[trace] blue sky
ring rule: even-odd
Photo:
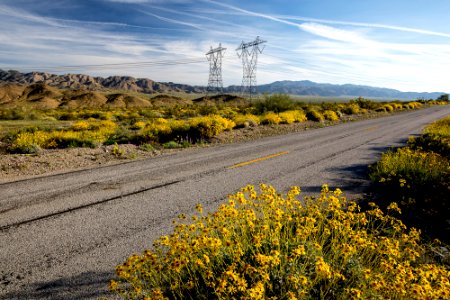
[[[243,40],[250,41],[259,36],[267,42],[259,60],[257,76],[258,84],[268,83],[278,80],[310,80],[318,82],[341,84],[350,83],[393,88],[405,91],[430,91],[450,92],[450,0],[423,1],[419,0],[347,0],[253,1],[221,0],[77,0],[0,0],[0,68],[24,71],[46,71],[52,73],[83,73],[97,76],[124,75],[150,78],[154,80],[201,85],[207,85],[209,67],[205,55],[211,46],[216,47],[220,43],[227,48],[223,63],[223,85],[240,84],[242,76],[242,65],[235,50]]]

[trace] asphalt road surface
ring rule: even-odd
[[[159,236],[171,232],[171,221],[180,213],[193,214],[197,202],[212,210],[228,196],[247,184],[269,183],[284,193],[292,185],[299,185],[305,193],[317,193],[324,182],[333,187],[339,187],[352,197],[363,194],[368,185],[365,175],[367,165],[375,162],[386,149],[403,145],[410,135],[419,134],[426,124],[450,114],[450,106],[437,106],[426,109],[402,113],[382,118],[349,123],[280,136],[270,137],[250,142],[187,150],[170,155],[116,165],[32,179],[0,184],[0,299],[96,299],[107,294],[107,283],[114,275],[114,267],[133,253],[139,253],[152,245],[152,241]]]

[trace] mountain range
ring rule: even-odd
[[[8,83],[12,84],[27,85],[39,83],[62,89],[79,89],[93,91],[123,90],[149,94],[160,94],[172,92],[199,93],[206,93],[206,87],[200,86],[194,86],[169,82],[164,83],[158,82],[145,78],[136,78],[129,76],[112,76],[105,78],[101,77],[97,77],[81,74],[72,74],[58,75],[41,72],[35,72],[23,73],[13,70],[5,71],[0,69],[0,84],[4,84]],[[434,99],[445,93],[442,92],[424,93],[410,92],[403,92],[393,89],[375,87],[359,85],[347,84],[342,85],[318,83],[306,80],[301,81],[277,81],[269,84],[259,85],[257,88],[259,93],[282,93],[294,95],[305,96],[340,97],[359,97],[387,99],[392,100],[396,99],[403,100],[428,99]],[[240,93],[241,87],[235,85],[224,88],[224,93]]]

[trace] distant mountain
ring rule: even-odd
[[[305,80],[307,81],[279,81],[269,84],[258,86],[258,92],[263,93],[283,93],[295,95],[320,96],[333,97],[340,97],[342,96],[376,98],[413,100],[422,98],[427,99],[434,99],[445,93],[438,92],[430,93],[403,92],[393,89],[373,87],[369,86],[346,84],[342,85],[326,84],[317,83]]]
[[[124,90],[150,94],[158,93],[158,94],[171,92],[206,93],[206,88],[201,86],[194,86],[169,82],[165,83],[156,82],[152,80],[144,78],[136,78],[128,76],[93,77],[88,75],[78,74],[74,74],[58,75],[40,72],[22,73],[14,70],[4,71],[0,69],[0,83],[9,83],[26,85],[40,83],[57,88],[84,89],[92,91],[119,90]],[[358,97],[390,99],[410,100],[419,99],[434,99],[445,93],[438,92],[432,93],[403,92],[393,89],[382,88],[367,86],[347,84],[341,85],[317,83],[305,80],[306,81],[278,81],[273,83],[258,86],[258,93],[283,93],[295,95],[335,97]],[[241,86],[230,86],[224,89],[224,93],[237,93],[241,91]]]

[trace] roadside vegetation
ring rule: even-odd
[[[221,205],[216,211],[206,214],[201,205],[197,205],[197,214],[190,217],[180,215],[171,234],[158,238],[151,249],[131,256],[116,268],[116,278],[108,284],[111,292],[125,299],[444,299],[450,298],[450,264],[447,245],[449,235],[449,190],[450,116],[428,126],[420,137],[409,138],[408,146],[385,153],[379,162],[370,167],[370,176],[377,190],[382,191],[374,202],[359,203],[347,200],[339,189],[331,190],[325,184],[319,197],[300,196],[300,187],[294,187],[286,194],[280,194],[273,187],[262,184],[258,189],[249,185],[237,193],[229,196],[228,202]],[[320,110],[305,109],[303,116],[316,112],[324,116],[329,111],[339,114],[328,105]],[[373,109],[350,103],[345,108],[349,110]],[[282,113],[270,111],[268,119],[273,120]],[[286,107],[286,112],[297,111],[291,107]],[[394,110],[399,108],[392,104],[386,104]]]
[[[375,112],[389,112],[421,108],[424,105],[444,105],[449,101],[435,100],[407,102],[377,102],[361,98],[345,103],[340,102],[308,103],[292,100],[288,95],[265,95],[261,100],[250,102],[241,98],[227,101],[219,99],[213,100],[206,98],[200,101],[161,103],[155,102],[152,107],[140,108],[109,108],[105,109],[93,108],[30,110],[24,108],[0,109],[0,144],[5,152],[31,154],[36,153],[43,149],[56,149],[72,147],[96,147],[101,145],[124,144],[134,144],[138,146],[149,144],[156,148],[178,148],[206,142],[223,132],[239,128],[249,128],[258,126],[299,123],[308,121],[319,122],[334,122],[347,119],[353,115],[360,115]]]
[[[422,229],[429,237],[437,237],[450,245],[450,205],[449,201],[450,187],[450,117],[446,117],[426,127],[422,135],[410,138],[407,147],[396,149],[383,154],[380,161],[371,167],[370,176],[376,185],[375,189],[378,193],[380,199],[398,199],[400,207],[403,211],[402,219],[408,224],[412,224]]]
[[[325,184],[318,198],[305,197],[299,200],[300,188],[294,187],[285,195],[281,195],[272,186],[260,185],[259,192],[252,186],[248,186],[232,196],[213,213],[204,214],[201,205],[197,206],[198,214],[189,219],[181,214],[172,234],[161,237],[154,242],[154,247],[140,255],[133,255],[116,268],[117,278],[109,283],[110,290],[125,299],[446,299],[450,297],[450,273],[444,266],[431,262],[427,257],[427,247],[422,244],[419,231],[413,228],[409,229],[396,217],[401,212],[397,203],[391,203],[383,211],[373,202],[367,210],[362,210],[357,203],[346,200],[339,188],[331,192]]]

